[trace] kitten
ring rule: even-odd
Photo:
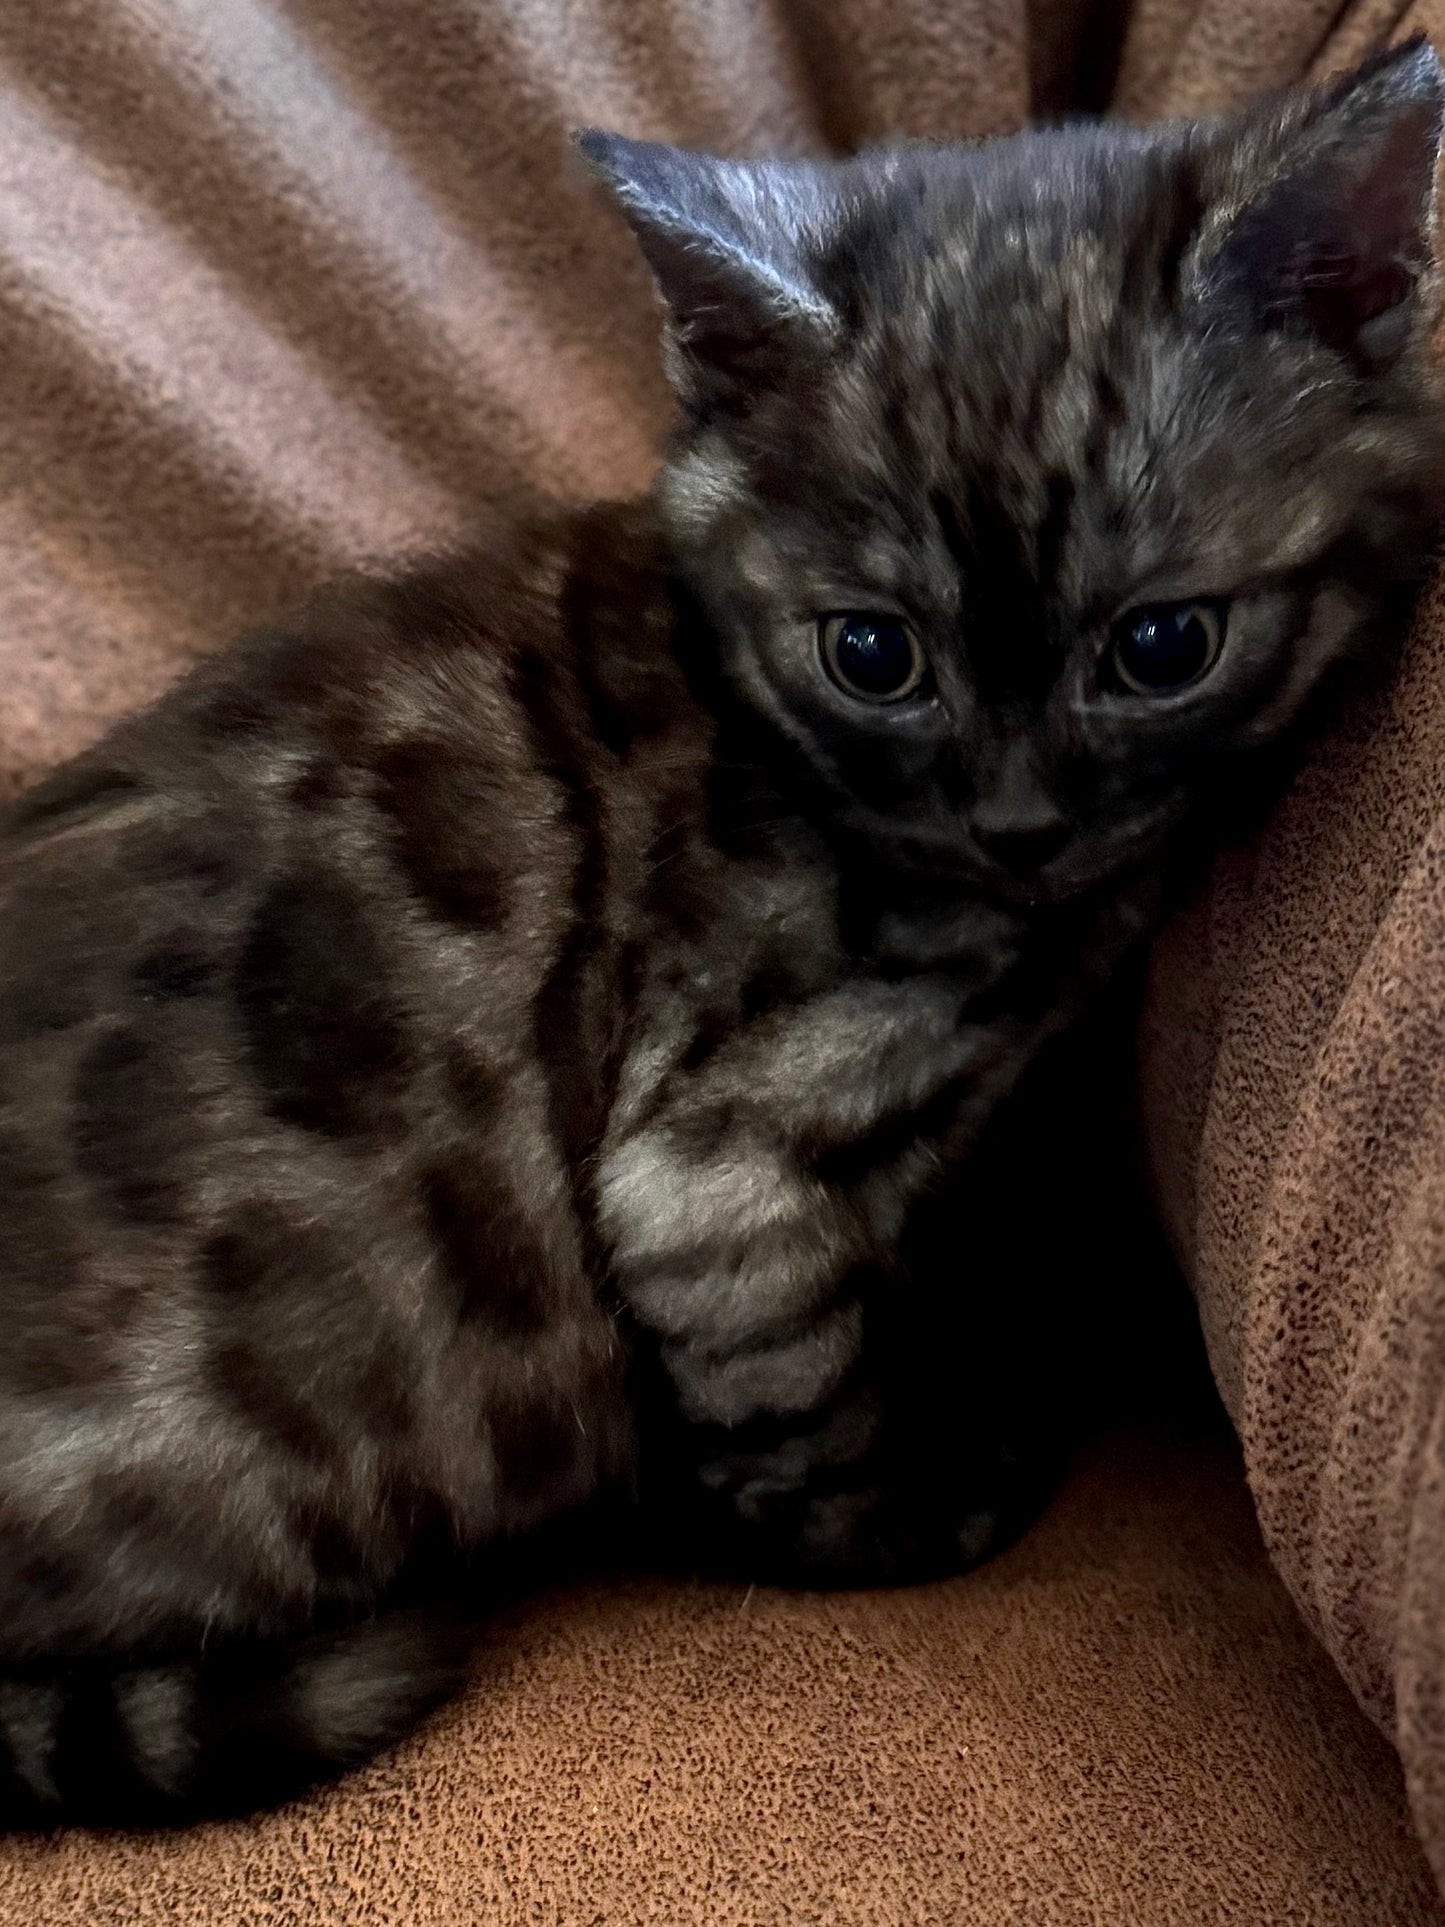
[[[1418,40],[1334,87],[1219,124],[1069,128],[965,147],[904,147],[839,164],[727,162],[594,133],[581,146],[628,216],[665,297],[682,426],[652,498],[627,507],[533,508],[459,559],[345,591],[216,661],[19,802],[4,827],[0,970],[0,1731],[10,1819],[167,1814],[267,1799],[390,1740],[460,1676],[462,1645],[414,1599],[436,1563],[501,1545],[605,1491],[658,1484],[699,1534],[760,1572],[842,1582],[953,1568],[983,1557],[1027,1509],[1020,1462],[954,1404],[931,1440],[907,1361],[931,1350],[895,1255],[911,1203],[967,1154],[1005,1092],[1146,927],[1180,838],[1223,806],[1340,660],[1380,645],[1424,572],[1435,528],[1440,425],[1425,349],[1436,296],[1429,237],[1443,80]],[[965,1227],[954,1292],[981,1305],[1008,1283],[972,1270]],[[930,1359],[946,1389],[980,1361]]]

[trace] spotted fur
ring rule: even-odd
[[[683,425],[653,497],[629,507],[521,509],[463,557],[337,592],[292,627],[236,647],[18,803],[0,852],[0,1747],[14,1817],[144,1816],[264,1799],[385,1743],[457,1679],[465,1641],[414,1602],[436,1577],[612,1490],[656,1495],[697,1550],[816,1580],[900,1577],[982,1558],[1027,1505],[1017,1451],[969,1432],[955,1361],[930,1360],[941,1424],[923,1427],[900,1244],[916,1199],[964,1161],[1016,1079],[1146,930],[1180,847],[1299,722],[1334,664],[1378,649],[1422,574],[1435,531],[1440,427],[1422,348],[1435,306],[1428,228],[1442,89],[1433,57],[1415,45],[1320,97],[1288,98],[1236,124],[1067,129],[967,148],[904,148],[837,165],[724,163],[595,135],[583,145],[636,229],[665,297]],[[1112,622],[1137,601],[1205,594],[1231,599],[1226,653],[1188,698],[1129,702],[1100,681]],[[883,605],[913,623],[935,679],[928,702],[869,708],[829,683],[817,659],[819,616]],[[958,1303],[981,1308],[1000,1282],[974,1265],[966,1223],[949,1264]]]

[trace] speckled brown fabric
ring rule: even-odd
[[[647,475],[664,413],[651,300],[633,251],[570,159],[565,131],[581,121],[743,151],[847,145],[884,133],[983,133],[1079,103],[1141,115],[1205,109],[1358,57],[1385,35],[1445,18],[1382,0],[441,0],[437,0],[15,0],[0,9],[0,646],[5,674],[0,781],[10,786],[77,747],[240,621],[256,620],[345,563],[436,542],[520,478],[572,495],[630,491]],[[981,1576],[911,1593],[812,1599],[631,1584],[570,1593],[519,1610],[498,1629],[476,1693],[395,1757],[309,1804],[257,1822],[144,1841],[75,1835],[0,1845],[0,1927],[262,1923],[778,1923],[1393,1927],[1445,1920],[1408,1827],[1396,1767],[1290,1608],[1257,1543],[1238,1470],[1220,1447],[1142,1435],[1098,1453],[1036,1533]],[[1400,1740],[1426,1832],[1445,1841],[1441,1375],[1440,853],[1445,602],[1428,614],[1402,690],[1324,749],[1256,853],[1231,859],[1161,952],[1147,1053],[1154,1158],[1280,1567],[1365,1703]]]
[[[1420,1829],[1445,1877],[1445,595],[1425,609],[1402,681],[1386,702],[1361,708],[1319,751],[1259,846],[1222,862],[1209,892],[1168,934],[1158,953],[1146,1047],[1146,1094],[1156,1170],[1175,1239],[1195,1278],[1217,1376],[1240,1430],[1267,1544],[1290,1588],[1368,1710],[1399,1744]]]
[[[1177,1247],[1196,1285],[1216,1376],[1239,1429],[1267,1545],[1290,1589],[1365,1707],[1400,1748],[1413,1810],[1439,1876],[1445,1881],[1445,588],[1426,601],[1398,685],[1382,698],[1356,705],[1324,742],[1257,846],[1222,859],[1207,891],[1158,946],[1143,1048],[1146,1124],[1157,1188]],[[1421,28],[1445,46],[1445,6],[1410,8],[1398,29]],[[1318,68],[1357,51],[1359,21],[1313,58]]]
[[[677,1927],[1091,1927],[1436,1927],[1443,1916],[1399,1799],[1395,1765],[1305,1631],[1264,1561],[1231,1446],[1128,1437],[1098,1450],[1033,1535],[980,1575],[898,1593],[817,1596],[634,1584],[565,1592],[532,1604],[497,1625],[475,1694],[394,1756],[330,1793],[273,1818],[174,1836],[10,1842],[0,1857],[0,1920],[22,1927],[156,1927],[172,1922],[281,1927]]]

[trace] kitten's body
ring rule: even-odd
[[[1280,733],[1333,660],[1376,635],[1422,572],[1433,525],[1437,423],[1418,353],[1378,345],[1404,297],[1351,283],[1302,334],[1246,260],[1304,110],[1258,134],[1261,190],[1224,136],[1061,135],[1048,142],[760,176],[772,257],[740,247],[737,182],[679,156],[662,192],[652,149],[604,152],[680,318],[673,354],[691,420],[654,505],[526,515],[469,558],[332,598],[295,629],[236,650],[22,801],[6,833],[0,942],[0,1305],[0,1731],[20,1812],[262,1797],[296,1771],[360,1754],[398,1729],[452,1677],[452,1654],[415,1623],[368,1619],[424,1551],[485,1548],[636,1475],[632,1374],[640,1361],[673,1389],[666,1472],[719,1531],[752,1533],[762,1569],[886,1577],[981,1557],[1019,1503],[1000,1447],[920,1471],[864,1342],[912,1199],[966,1150],[1021,1068],[1146,924],[1172,843],[1255,747]],[[1133,598],[1231,593],[1238,638],[1200,696],[1137,708],[1097,682],[1110,613]],[[815,618],[865,595],[902,610],[930,644],[928,700],[860,714],[817,666]],[[1356,89],[1352,140],[1426,105],[1414,144],[1433,155],[1440,86],[1419,60]]]

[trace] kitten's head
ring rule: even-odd
[[[1416,40],[1318,95],[1292,95],[1234,121],[1158,127],[1073,126],[969,146],[908,146],[837,164],[728,162],[606,135],[583,135],[582,150],[619,196],[669,306],[668,361],[685,415],[660,491],[681,571],[709,613],[727,683],[769,724],[844,819],[907,859],[956,872],[1007,897],[1061,898],[1142,857],[1240,755],[1285,730],[1330,665],[1374,635],[1421,575],[1434,537],[1442,444],[1426,349],[1435,314],[1434,179],[1445,89],[1436,55]]]

